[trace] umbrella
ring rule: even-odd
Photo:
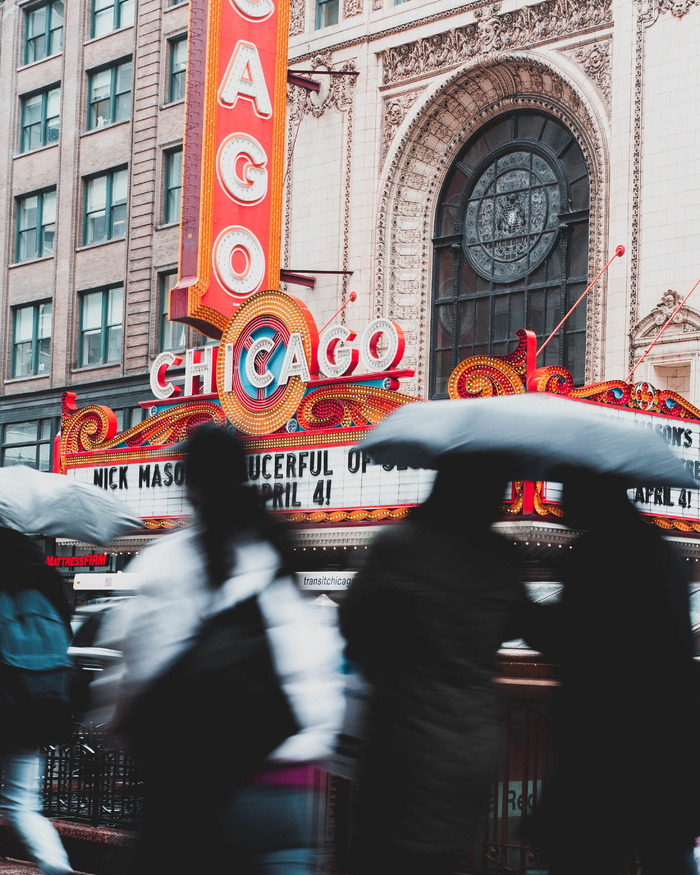
[[[445,456],[483,454],[500,456],[509,479],[562,481],[572,469],[605,475],[615,475],[629,482],[655,486],[698,487],[682,460],[675,455],[655,429],[638,422],[623,421],[622,417],[605,408],[545,393],[527,393],[518,395],[411,403],[398,409],[376,426],[360,444],[373,462],[435,469]]]
[[[129,512],[122,503],[99,487],[77,481],[65,475],[45,472],[21,465],[0,468],[0,525],[31,535],[40,535],[75,539],[94,544],[105,544],[117,537],[142,528],[141,520]]]

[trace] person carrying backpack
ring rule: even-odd
[[[29,537],[12,529],[0,527],[0,553],[3,557],[3,573],[0,577],[0,763],[3,783],[0,808],[7,822],[44,875],[68,875],[74,871],[60,837],[50,820],[43,815],[39,780],[45,769],[41,746],[70,740],[72,724],[69,690],[70,683],[68,649],[70,638],[70,608],[64,596],[60,574],[46,565],[42,551]]]

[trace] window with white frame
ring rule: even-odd
[[[52,188],[18,198],[17,203],[17,224],[15,258],[16,262],[22,262],[52,255],[54,251],[54,243],[56,224],[56,189]]]
[[[26,95],[20,98],[20,152],[22,153],[43,147],[57,142],[59,134],[60,86],[53,86],[30,95]]]
[[[85,210],[83,236],[84,245],[126,237],[126,219],[128,172],[127,168],[119,168],[85,180]]]
[[[11,373],[13,377],[22,377],[50,373],[50,366],[52,313],[52,302],[46,301],[17,307],[13,311],[13,344]]]
[[[128,119],[131,111],[132,73],[132,59],[128,59],[89,73],[88,78],[88,108],[87,129],[92,130],[108,124]]]
[[[122,285],[118,285],[83,293],[80,300],[80,322],[78,364],[84,366],[117,362],[121,359],[123,326],[123,310],[124,290]]]

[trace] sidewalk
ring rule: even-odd
[[[40,875],[39,870],[32,864],[24,861],[11,859],[11,858],[0,857],[0,875]],[[76,873],[76,875],[87,875],[87,873]]]

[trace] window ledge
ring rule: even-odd
[[[87,244],[82,244],[76,247],[76,252],[94,249],[99,247],[122,242],[123,244],[126,240],[126,236],[122,237],[112,238]]]
[[[107,39],[115,34],[121,33],[133,29],[135,25],[132,24],[117,28],[107,33],[92,37],[89,37],[84,40],[84,45],[88,45],[94,43]]]
[[[46,144],[33,149],[22,152],[18,152],[13,155],[13,161],[31,155],[41,152],[51,148],[57,148],[59,144],[59,140]]]
[[[14,384],[29,381],[34,381],[44,379],[44,380],[48,379],[51,375],[50,371],[39,374],[36,374],[5,378],[3,381],[4,385],[10,384]]]
[[[128,118],[109,123],[93,128],[81,131],[79,135],[81,138],[86,136],[95,134],[103,131],[112,129],[122,125],[131,124],[132,119]]]
[[[21,267],[32,264],[35,264],[51,260],[55,258],[55,254],[51,253],[53,254],[38,257],[17,262],[13,262],[8,265],[8,269],[12,269]]]
[[[18,67],[18,70],[25,70],[49,60],[53,58],[59,57],[64,53],[61,51],[51,55],[49,55],[35,61],[30,62],[23,64]]]
[[[171,228],[175,228],[179,227],[181,223],[180,219],[174,221],[168,222],[159,223],[154,225],[154,230],[158,231]]]
[[[82,373],[87,371],[91,371],[107,369],[116,369],[121,367],[121,361],[116,362],[100,363],[71,367],[71,373]]]

